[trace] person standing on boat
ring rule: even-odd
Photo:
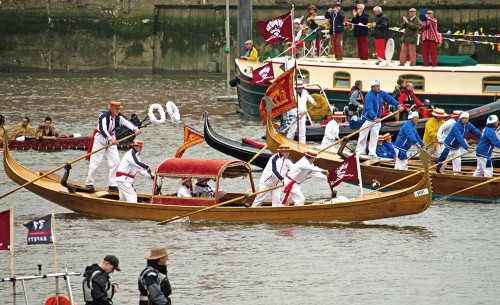
[[[434,17],[434,13],[432,10],[428,10],[425,16],[427,20],[421,23],[421,27],[422,32],[420,37],[422,44],[422,59],[424,66],[429,66],[429,56],[433,67],[437,67],[437,45],[441,43],[441,39],[437,27],[438,20]]]
[[[86,179],[86,189],[92,193],[94,190],[94,186],[95,176],[104,156],[108,159],[109,169],[109,186],[108,190],[111,192],[119,192],[116,181],[116,172],[120,162],[118,150],[117,146],[118,142],[116,138],[116,132],[123,126],[127,127],[137,135],[141,133],[140,129],[129,121],[125,117],[119,110],[123,108],[120,102],[114,101],[108,104],[108,110],[99,115],[97,127],[93,135],[93,140],[89,146],[89,149],[88,153],[96,151],[110,144],[115,144],[105,149],[93,154],[88,157],[89,165],[88,175]]]
[[[371,91],[365,96],[365,103],[361,117],[365,121],[362,126],[358,138],[356,152],[363,155],[366,151],[366,146],[369,134],[370,134],[369,149],[368,153],[371,158],[376,158],[376,151],[377,141],[381,125],[382,108],[384,101],[396,107],[399,107],[400,113],[404,108],[395,99],[384,91],[380,89],[380,81],[376,80],[371,82]],[[370,128],[366,127],[370,125]]]
[[[394,146],[395,146],[396,160],[394,168],[400,170],[408,170],[408,165],[407,152],[411,147],[411,146],[415,145],[421,150],[425,148],[425,146],[420,136],[417,131],[416,127],[419,117],[418,112],[410,112],[408,116],[408,120],[404,123],[398,133]]]
[[[373,28],[374,30],[373,34],[375,39],[375,46],[377,58],[378,60],[376,64],[378,64],[385,59],[385,46],[387,41],[389,24],[388,19],[383,12],[381,6],[374,6],[373,10],[377,18],[377,21],[367,25],[369,28]]]
[[[297,120],[298,122],[298,137],[299,143],[305,144],[306,140],[306,127],[307,105],[307,101],[308,101],[315,106],[317,105],[316,101],[312,98],[308,91],[304,89],[304,85],[303,81],[299,80],[296,85],[295,95],[297,102],[297,108],[292,110],[288,111],[288,115],[292,116],[292,122],[293,122],[287,132],[287,138],[294,139],[297,128]]]
[[[116,173],[116,180],[119,191],[119,200],[137,204],[137,194],[134,188],[134,182],[137,175],[153,179],[150,167],[141,161],[139,156],[141,153],[144,145],[143,141],[135,140],[132,143],[132,148],[126,153],[121,160]]]
[[[245,53],[239,58],[251,61],[257,61],[258,59],[258,52],[256,48],[255,48],[252,40],[247,40],[245,43]]]
[[[497,115],[490,115],[487,119],[486,125],[482,132],[482,135],[477,145],[476,153],[477,159],[477,168],[473,175],[473,176],[477,176],[489,178],[493,178],[493,167],[491,157],[493,151],[495,147],[500,149],[500,141],[496,134],[496,130],[500,125]]]
[[[436,108],[432,113],[433,117],[428,120],[425,125],[423,140],[424,143],[427,148],[427,152],[434,158],[438,157],[440,153],[440,144],[437,137],[439,128],[445,123],[444,118],[448,117],[448,116],[443,109]]]
[[[422,108],[423,104],[418,98],[415,94],[413,90],[414,88],[413,83],[406,83],[405,86],[405,90],[402,90],[398,100],[404,109],[404,111],[400,113],[400,120],[407,120],[409,111],[412,111],[412,107],[417,106]]]
[[[349,100],[348,107],[349,117],[351,117],[355,112],[359,112],[358,113],[362,110],[364,102],[364,96],[362,91],[363,85],[362,81],[360,80],[356,80],[349,94]]]
[[[328,171],[320,168],[314,165],[314,162],[317,157],[317,152],[310,150],[305,153],[305,154],[299,161],[292,166],[289,172],[285,175],[284,184],[285,185],[284,192],[284,197],[281,205],[287,206],[293,201],[295,206],[305,205],[305,197],[301,191],[300,186],[310,175],[322,179],[327,180]]]
[[[339,135],[340,129],[339,131],[339,126],[337,120],[337,119],[341,120],[340,119],[344,120],[345,116],[344,118],[343,112],[334,112],[332,115],[331,120],[326,124],[325,129],[324,136],[321,143],[321,147],[323,148],[328,146],[336,141],[340,140]],[[329,148],[328,147],[327,151],[332,151],[332,152],[336,149],[333,146]]]
[[[181,185],[177,193],[177,196],[180,197],[193,197],[193,193],[192,178],[188,177],[189,178],[184,178],[180,180]]]
[[[399,61],[399,66],[404,66],[409,55],[410,61],[410,66],[416,66],[416,48],[418,37],[418,31],[420,28],[421,21],[416,15],[416,8],[410,8],[408,17],[403,16],[403,21],[402,28],[404,29],[404,33],[402,37],[402,47],[400,52]]]
[[[450,133],[451,129],[456,122],[457,120],[460,116],[462,112],[461,110],[454,110],[449,119],[444,122],[439,128],[437,134],[437,140],[439,141],[440,145],[440,151],[444,150],[444,141],[449,133]]]
[[[14,140],[19,137],[21,136],[30,137],[34,137],[35,135],[35,128],[30,125],[30,121],[29,117],[25,116],[20,123],[16,124],[13,129],[10,136],[10,140]]]
[[[356,42],[358,54],[359,59],[364,60],[368,60],[369,56],[369,47],[368,42],[369,30],[367,26],[369,18],[368,14],[364,12],[365,4],[357,4],[356,9],[353,9],[353,16],[350,21],[352,26],[354,30],[354,37],[356,38]]]
[[[319,26],[318,25],[315,20],[315,18],[317,15],[317,9],[315,5],[311,4],[308,9],[309,14],[307,19],[306,20],[306,24],[310,29],[312,31],[317,31],[311,35],[315,35],[315,42],[316,56],[320,56],[321,49],[320,38],[321,36],[319,30],[317,30]]]
[[[274,154],[267,163],[260,178],[259,185],[259,191],[260,191],[274,187],[284,183],[285,176],[293,165],[292,161],[289,159],[290,147],[286,144],[281,144],[278,149],[278,153]],[[261,193],[257,194],[253,202],[252,207],[260,206],[269,193],[271,194],[272,206],[276,206],[280,205],[280,198],[281,188],[274,188],[274,189]]]
[[[115,271],[120,271],[118,258],[113,255],[107,255],[100,264],[93,264],[86,267],[84,274],[84,279],[82,285],[84,296],[85,305],[113,305],[112,299],[114,295],[118,290],[118,284],[111,284],[109,274]]]
[[[459,156],[460,151],[460,147],[462,147],[470,153],[474,152],[474,148],[469,147],[465,139],[465,138],[469,132],[473,133],[478,139],[481,138],[481,132],[473,124],[469,122],[469,112],[462,112],[460,116],[458,121],[453,125],[450,132],[445,139],[444,144],[445,147],[438,158],[435,158],[434,161],[436,164],[444,161],[444,160]],[[454,172],[461,172],[461,158],[456,158],[452,160],[453,168]],[[436,172],[441,173],[446,167],[447,162],[436,168]]]
[[[325,19],[329,20],[330,27],[329,29],[330,41],[330,45],[329,54],[334,55],[337,60],[342,60],[343,55],[342,44],[342,38],[344,30],[345,24],[344,26],[345,14],[341,9],[341,4],[338,2],[336,2],[333,8],[329,8],[325,14]]]
[[[167,275],[167,271],[168,253],[165,247],[155,247],[151,249],[150,255],[145,257],[147,261],[147,267],[140,273],[138,280],[138,285],[140,293],[140,298],[139,305],[170,305],[171,303],[169,296],[172,292],[172,288]]]

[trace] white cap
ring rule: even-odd
[[[294,19],[294,23],[299,23],[299,25],[302,21],[302,17],[300,18],[296,18]]]
[[[373,80],[370,85],[373,86],[377,85],[381,85],[380,81],[378,80]]]
[[[469,113],[467,112],[462,112],[460,115],[459,119],[465,118],[469,118]]]
[[[419,117],[419,116],[418,112],[409,112],[408,116],[408,120],[411,120],[412,118]]]
[[[487,119],[487,124],[492,124],[498,121],[498,119],[497,115],[490,115]]]

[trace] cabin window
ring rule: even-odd
[[[425,80],[423,76],[417,75],[412,75],[409,74],[405,75],[400,75],[400,78],[403,78],[405,81],[406,82],[412,83],[414,87],[414,91],[425,91]]]
[[[350,74],[346,72],[335,72],[333,78],[333,87],[338,88],[350,88]]]
[[[310,74],[308,70],[300,69],[299,70],[297,74],[297,79],[300,80],[301,78],[304,83],[305,84],[309,84],[309,80],[310,78],[309,76]]]
[[[486,77],[484,78],[483,79],[483,92],[486,93],[492,93],[490,92],[496,93],[500,92],[500,77]]]

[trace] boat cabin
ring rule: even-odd
[[[243,195],[245,191],[232,191],[241,186],[241,180],[248,180],[249,184],[247,189],[249,193],[254,193],[255,189],[253,178],[250,166],[246,163],[242,161],[177,158],[176,158],[173,158],[162,161],[158,166],[155,173],[153,194],[151,203],[155,204],[189,206],[211,206]],[[205,179],[209,179],[209,184],[213,190],[212,194],[205,195],[193,194],[194,187],[197,182]],[[177,192],[182,185],[182,181],[190,177],[192,181],[191,193],[193,197],[181,197],[177,196]],[[237,182],[235,178],[240,178]]]

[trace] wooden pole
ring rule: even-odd
[[[184,215],[178,216],[175,217],[167,220],[162,221],[157,223],[157,225],[161,225],[180,219],[199,213],[212,209],[225,205],[244,199],[245,197],[252,196],[272,190],[284,186],[280,184],[276,186],[262,190],[257,191],[257,192],[235,198],[218,204],[201,209]]]
[[[26,187],[26,186],[39,180],[63,168],[68,164],[72,164],[98,152],[108,148],[109,147],[116,144],[110,144],[101,148],[90,153],[88,153],[75,159],[71,160],[71,161],[56,168],[28,182],[27,182],[20,186],[0,196],[0,200],[1,199],[17,191],[22,188]],[[118,143],[126,140],[136,135],[133,132],[132,134],[125,137],[117,141]],[[4,147],[9,144],[5,144],[5,139],[4,142]]]
[[[443,200],[447,198],[455,195],[468,190],[481,186],[500,180],[500,177],[495,177],[497,178],[491,179],[486,181],[472,186],[455,192],[439,198],[439,200]]]

